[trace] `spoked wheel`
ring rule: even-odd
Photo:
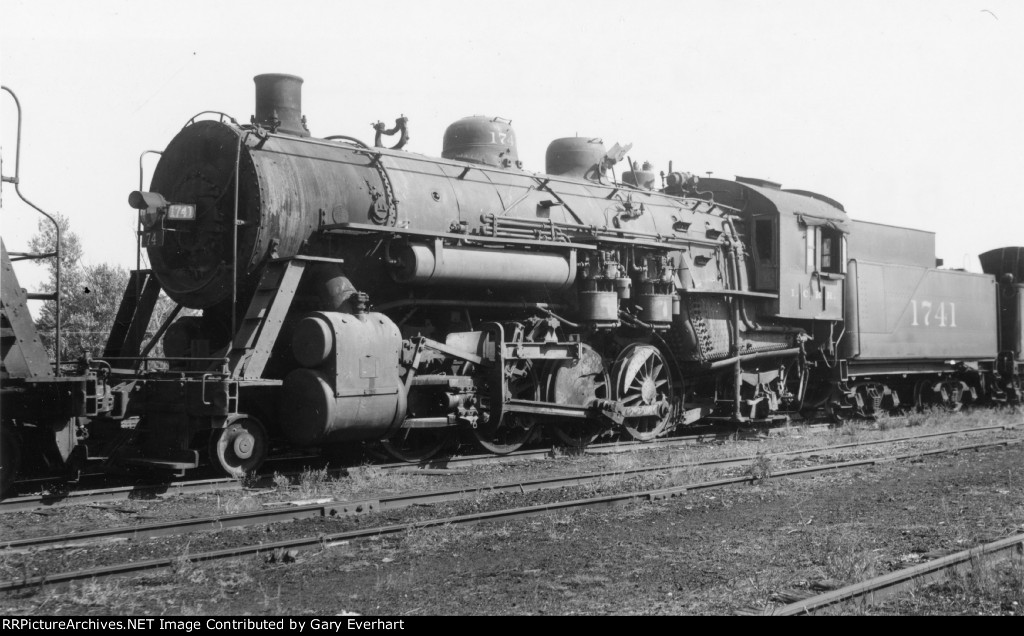
[[[209,449],[211,461],[232,478],[241,478],[254,471],[261,465],[267,454],[267,439],[264,427],[256,418],[242,415],[229,420],[224,429],[217,431],[212,435]]]
[[[13,429],[3,424],[0,428],[0,497],[6,496],[13,484],[20,465],[21,451],[19,438]]]
[[[485,424],[479,424],[471,429],[476,441],[483,449],[496,454],[507,454],[519,449],[531,438],[536,422],[535,416],[522,413],[508,413],[502,415],[496,427]],[[540,400],[540,386],[531,361],[521,360],[505,368],[506,399]]]
[[[557,404],[584,406],[593,399],[607,399],[610,394],[610,379],[602,357],[590,346],[583,344],[581,357],[577,360],[560,361],[548,372],[546,386],[546,399]],[[577,419],[550,424],[555,436],[563,443],[571,447],[582,448],[594,441],[597,437],[607,430],[607,425],[600,421],[588,419]]]
[[[671,420],[671,409],[667,407],[672,401],[672,380],[667,363],[660,351],[654,346],[634,344],[629,346],[621,352],[613,368],[615,396],[628,409],[632,407],[649,407],[660,403],[666,406],[657,415],[626,417],[623,424],[627,432],[636,440],[647,441],[654,439],[664,432]]]
[[[437,454],[452,443],[456,435],[456,427],[444,427],[442,428],[405,428],[401,429],[388,438],[381,440],[380,445],[386,453],[398,461],[415,463],[426,460]]]

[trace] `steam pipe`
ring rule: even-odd
[[[714,362],[708,366],[703,368],[704,371],[714,371],[734,365],[738,361],[743,362],[772,357],[789,357],[799,355],[802,350],[798,347],[793,348],[760,352],[744,355],[740,355],[727,359]]]

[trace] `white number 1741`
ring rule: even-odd
[[[925,327],[933,326],[933,321],[937,327],[956,327],[955,302],[939,302],[937,311],[933,311],[934,305],[931,301],[927,300],[920,301],[912,300],[912,319],[911,326],[921,326],[922,322]]]

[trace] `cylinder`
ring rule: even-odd
[[[579,308],[578,312],[580,321],[612,326],[619,324],[618,309],[618,293],[614,291],[581,291],[578,296]]]
[[[636,301],[640,308],[640,319],[655,326],[663,322],[666,327],[671,323],[673,314],[673,295],[661,294],[640,294],[636,297]]]
[[[600,174],[600,165],[607,152],[602,140],[594,138],[576,137],[554,139],[547,147],[545,161],[545,171],[549,175],[591,179],[597,179]]]
[[[255,124],[283,133],[304,137],[311,135],[303,121],[301,105],[301,86],[304,80],[296,75],[280,74],[262,74],[254,77],[256,87]]]
[[[552,290],[563,290],[571,287],[575,279],[575,252],[570,250],[568,255],[481,248],[454,248],[446,247],[437,250],[432,246],[417,244],[408,244],[391,252],[392,276],[396,282],[402,283],[428,285],[452,285],[502,287],[540,286]]]

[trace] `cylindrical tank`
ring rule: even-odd
[[[619,294],[615,291],[581,291],[578,295],[578,316],[581,321],[603,327],[619,325]]]
[[[673,303],[674,295],[660,294],[638,294],[635,299],[636,304],[640,307],[640,319],[656,327],[661,326],[668,328],[672,322],[673,314]]]
[[[450,125],[444,132],[442,158],[506,168],[519,168],[523,165],[519,161],[515,135],[510,121],[502,119],[483,116],[473,116],[463,118]]]
[[[545,161],[545,170],[548,175],[563,176],[596,180],[600,175],[600,166],[607,152],[601,139],[580,137],[568,137],[556,139],[547,146]]]
[[[398,375],[402,339],[397,326],[388,318],[380,313],[346,314],[335,312],[318,312],[301,319],[293,332],[292,346],[296,359],[304,368],[294,370],[284,378],[281,414],[282,429],[292,443],[301,446],[386,437],[398,427],[406,411],[406,393]]]
[[[301,104],[301,86],[304,80],[296,75],[282,74],[262,74],[254,77],[256,92],[255,122],[261,126],[283,133],[306,137],[310,134],[303,119]]]
[[[509,286],[543,287],[554,290],[568,289],[575,281],[576,269],[572,255],[518,251],[505,249],[471,248],[444,248],[438,251],[432,246],[420,244],[408,244],[391,251],[392,277],[398,282],[428,285]]]

